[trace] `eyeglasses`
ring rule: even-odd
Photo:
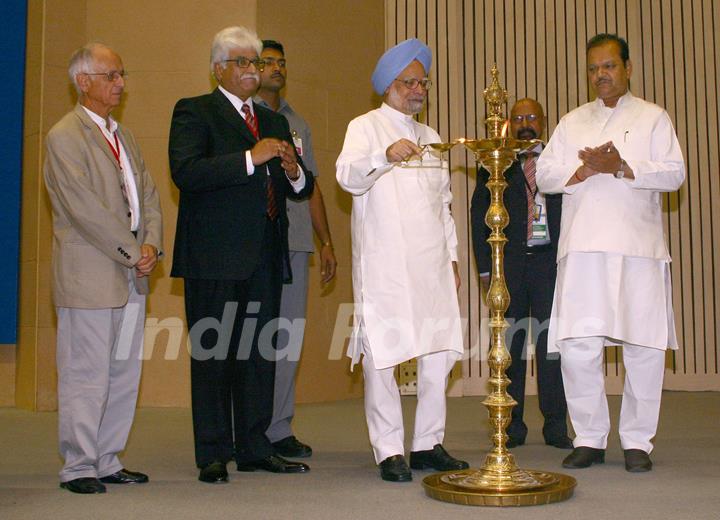
[[[286,68],[286,59],[282,58],[281,59],[271,58],[263,58],[266,67],[273,67],[276,63],[279,68]]]
[[[536,122],[534,121],[538,120],[539,116],[535,114],[528,114],[526,115],[516,115],[511,117],[511,121],[518,124],[523,122],[523,120],[529,123]]]
[[[266,64],[265,60],[259,58],[251,59],[241,56],[231,59],[221,60],[226,63],[232,62],[236,64],[239,68],[243,69],[248,68],[251,64],[254,65],[257,70],[261,72],[264,70]]]
[[[128,73],[124,70],[119,71],[113,70],[108,72],[86,73],[82,73],[89,76],[104,76],[108,82],[115,82],[120,78],[127,79]]]
[[[415,78],[399,79],[394,80],[404,84],[407,89],[411,90],[416,90],[420,84],[425,90],[429,90],[432,86],[432,82],[428,77],[420,79]]]

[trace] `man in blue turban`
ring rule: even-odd
[[[416,60],[422,65],[426,74],[429,72],[432,62],[432,56],[429,47],[417,39],[412,38],[402,42],[385,52],[378,62],[372,76],[372,84],[375,91],[378,95],[383,96],[390,85],[410,63]]]
[[[446,410],[445,392],[449,373],[464,349],[457,294],[460,281],[457,266],[457,242],[455,225],[450,210],[451,197],[449,173],[441,158],[423,150],[421,144],[441,142],[440,136],[431,128],[412,117],[421,112],[431,84],[428,75],[431,63],[431,50],[417,39],[409,39],[388,50],[380,59],[372,76],[373,88],[384,98],[381,107],[355,118],[348,126],[343,149],[336,163],[338,183],[353,196],[352,227],[352,261],[355,308],[354,327],[348,351],[354,365],[362,357],[365,386],[365,410],[371,444],[384,481],[412,481],[411,469],[459,470],[467,468],[468,464],[449,455],[443,446]],[[401,402],[394,374],[397,364],[417,358],[417,404],[409,468],[404,456],[404,435]]]

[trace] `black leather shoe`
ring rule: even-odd
[[[577,469],[589,467],[594,464],[600,464],[604,463],[605,454],[605,450],[582,446],[576,448],[562,461],[562,466],[566,468]]]
[[[97,478],[89,477],[79,478],[60,483],[60,487],[68,490],[74,493],[85,494],[97,494],[106,493],[106,488]]]
[[[237,463],[237,470],[243,472],[250,472],[258,470],[263,470],[275,473],[305,473],[310,471],[310,467],[303,463],[289,461],[278,455],[271,455],[263,459],[255,461],[242,463]]]
[[[100,482],[107,484],[137,484],[146,483],[149,481],[149,477],[144,473],[130,471],[123,468],[117,472],[107,476],[99,478]]]
[[[379,465],[381,472],[381,478],[386,481],[397,482],[407,482],[412,481],[412,475],[405,459],[404,456],[399,454],[391,456],[383,460]]]
[[[523,438],[524,439],[515,438],[511,436],[510,435],[506,443],[506,448],[511,449],[525,444],[525,439]]]
[[[649,457],[649,454],[639,449],[630,449],[624,450],[625,464],[625,469],[629,472],[649,472],[652,468],[652,462]]]
[[[201,470],[198,479],[199,481],[213,484],[218,483],[224,483],[228,482],[228,475],[225,463],[217,461],[215,461],[201,468]]]
[[[293,435],[272,443],[272,444],[278,454],[283,457],[302,458],[310,457],[312,454],[312,447],[301,442]]]
[[[573,443],[571,439],[567,436],[562,436],[554,438],[545,440],[545,444],[551,446],[561,449],[573,449]]]
[[[441,444],[437,444],[430,450],[411,452],[410,457],[410,467],[413,469],[423,469],[430,468],[439,471],[460,470],[470,468],[467,462],[456,459],[448,454]]]

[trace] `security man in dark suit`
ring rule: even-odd
[[[242,27],[229,27],[216,34],[211,51],[211,69],[219,86],[210,94],[178,101],[174,110],[169,141],[171,175],[180,193],[172,276],[184,278],[186,314],[191,345],[191,386],[196,463],[200,470],[199,480],[208,483],[227,482],[226,462],[235,459],[238,471],[264,470],[279,473],[301,473],[309,470],[308,465],[288,461],[278,455],[265,434],[271,420],[273,409],[275,341],[282,283],[290,280],[287,234],[286,198],[309,197],[313,187],[313,176],[304,170],[295,150],[286,118],[252,102],[260,82],[262,43],[254,32]]]
[[[528,328],[530,321],[535,345],[539,405],[544,418],[543,434],[546,444],[564,449],[572,449],[572,443],[567,434],[567,410],[562,381],[559,357],[548,358],[547,349],[548,322],[551,313],[556,275],[556,258],[561,216],[562,194],[546,195],[538,192],[535,180],[535,164],[543,145],[539,145],[519,157],[506,172],[507,188],[504,193],[504,203],[510,218],[509,225],[504,231],[508,239],[504,252],[504,267],[510,298],[510,304],[506,316],[513,332],[510,343],[511,364],[506,373],[511,381],[507,391],[519,403],[513,408],[511,422],[507,430],[509,448],[524,444],[528,430],[523,420],[524,400],[527,357],[525,348]],[[483,290],[486,294],[490,283],[491,249],[487,242],[490,232],[484,221],[490,202],[490,195],[485,185],[489,177],[489,171],[479,167],[476,187],[472,198],[471,221],[474,252]],[[510,129],[516,139],[539,139],[546,125],[542,107],[536,100],[527,98],[518,101],[511,110]]]

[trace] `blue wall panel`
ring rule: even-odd
[[[0,5],[0,19],[2,26],[0,33],[0,69],[3,73],[3,78],[0,82],[0,109],[3,113],[0,117],[0,249],[3,259],[0,263],[0,344],[16,344],[17,332],[20,210],[21,186],[23,111],[25,64],[26,26],[27,8],[25,0],[1,0]]]

